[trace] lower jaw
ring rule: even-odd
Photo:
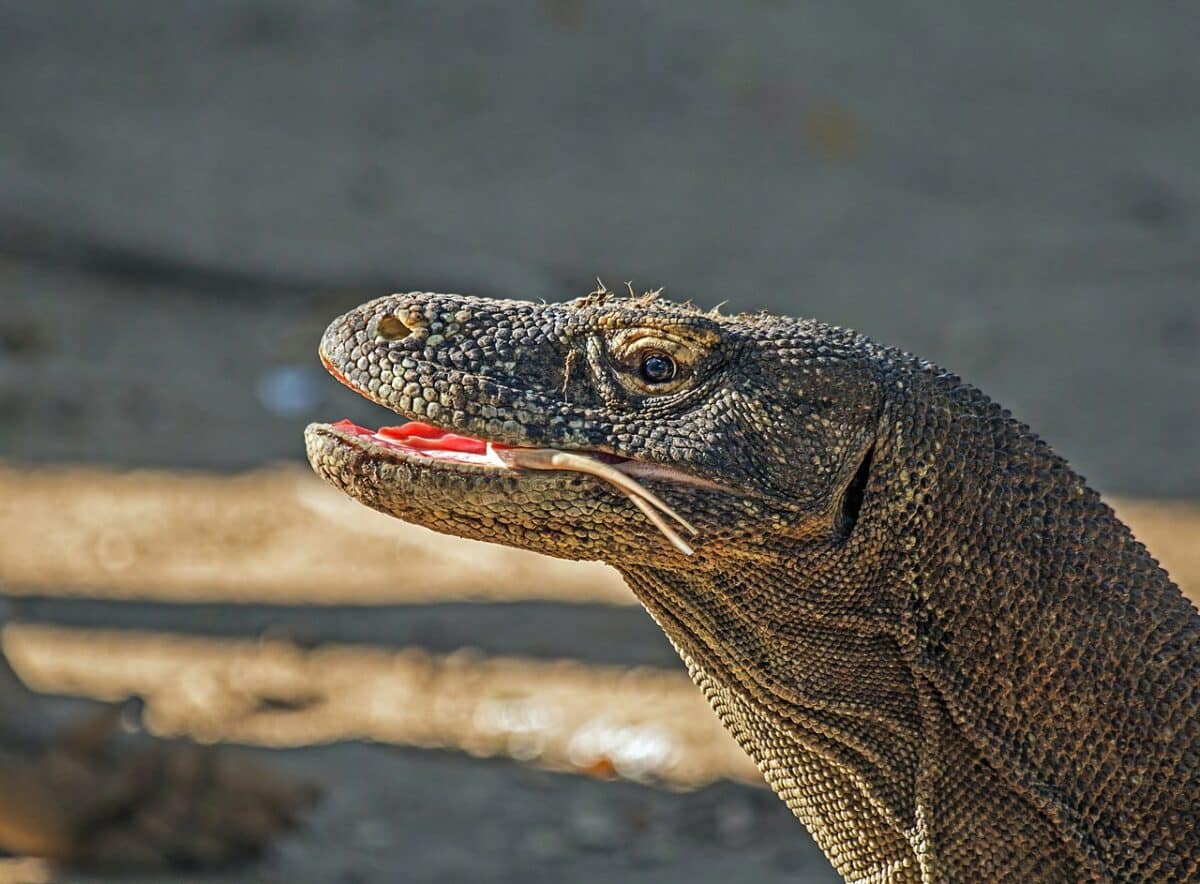
[[[617,489],[684,555],[691,556],[695,550],[678,531],[675,524],[694,536],[698,529],[657,494],[639,482],[637,478],[658,479],[674,485],[720,488],[714,484],[668,467],[618,458],[616,464],[602,461],[591,452],[506,445],[453,433],[415,420],[397,427],[384,427],[374,431],[345,420],[325,427],[344,441],[355,440],[387,455],[393,454],[411,463],[423,461],[439,463],[443,468],[465,467],[501,473],[535,471],[583,474],[605,481]]]

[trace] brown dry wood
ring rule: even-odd
[[[69,864],[125,870],[219,865],[256,855],[274,836],[294,826],[302,812],[317,796],[311,785],[287,782],[245,757],[219,749],[126,732],[127,704],[103,705],[64,725],[46,710],[44,699],[27,690],[0,653],[0,850],[43,857]]]

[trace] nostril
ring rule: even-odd
[[[375,330],[375,336],[390,341],[396,341],[404,339],[412,333],[413,329],[397,316],[389,315],[378,320]]]

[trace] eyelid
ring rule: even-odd
[[[677,326],[655,327],[637,326],[617,329],[595,339],[599,349],[602,348],[611,372],[611,378],[630,394],[648,399],[672,396],[693,387],[700,374],[713,358],[715,346],[721,341],[721,336],[714,331],[685,324]],[[675,371],[669,380],[654,382],[647,381],[641,374],[642,361],[652,352],[660,352],[674,363]]]
[[[610,350],[619,361],[629,364],[639,364],[649,353],[658,352],[670,358],[679,369],[687,369],[699,362],[705,355],[706,348],[698,346],[695,342],[671,335],[660,330],[640,329],[630,329],[617,332],[610,341]]]

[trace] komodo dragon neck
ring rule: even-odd
[[[976,390],[932,366],[840,329],[776,317],[709,315],[658,300],[597,296],[560,306],[414,293],[373,301],[333,323],[322,342],[322,359],[347,385],[409,418],[433,422],[377,434],[350,425],[313,425],[308,434],[310,460],[326,479],[373,507],[441,531],[615,565],[674,644],[717,714],[847,879],[867,881],[1004,880],[1194,880],[1200,873],[1200,617],[1099,497],[1031,432]],[[600,461],[643,484],[698,533],[672,545],[627,498],[600,478],[544,466],[546,448]]]

